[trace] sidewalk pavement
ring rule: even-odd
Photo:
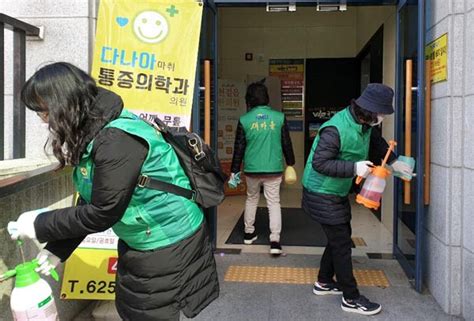
[[[311,285],[228,282],[224,280],[225,273],[230,266],[265,266],[318,268],[321,255],[288,255],[284,257],[275,258],[265,254],[218,254],[216,256],[221,291],[219,298],[213,302],[195,318],[191,319],[182,316],[180,320],[207,321],[267,321],[344,320],[388,320],[407,321],[463,320],[459,317],[447,316],[429,293],[419,294],[413,289],[400,266],[396,260],[389,260],[369,259],[365,257],[353,257],[354,269],[379,269],[384,271],[391,285],[387,288],[369,287],[360,287],[360,292],[371,300],[380,303],[383,309],[379,315],[369,317],[342,311],[340,304],[341,300],[339,296],[317,296],[313,294]]]

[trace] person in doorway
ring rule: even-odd
[[[322,125],[311,149],[305,168],[302,180],[303,189],[302,208],[315,220],[320,223],[328,239],[328,243],[321,259],[319,274],[313,288],[313,293],[317,295],[336,294],[342,294],[341,308],[345,311],[368,315],[378,314],[381,310],[381,305],[370,301],[359,293],[352,269],[351,252],[351,207],[348,196],[352,186],[354,176],[366,177],[369,173],[373,164],[368,158],[369,148],[376,159],[382,159],[387,152],[388,144],[382,137],[379,130],[375,127],[381,123],[385,116],[394,113],[392,104],[393,96],[393,90],[388,86],[376,83],[368,85],[360,97],[352,101],[348,107],[337,113],[329,120]],[[393,152],[389,159],[393,170],[403,174],[412,175],[412,167],[397,159]],[[337,282],[333,279],[336,275]]]
[[[60,261],[65,261],[87,235],[112,228],[118,236],[118,261],[116,293],[116,307],[123,320],[179,320],[181,311],[188,317],[194,317],[220,294],[215,262],[202,210],[194,201],[169,193],[142,187],[137,184],[140,175],[147,175],[189,189],[190,183],[173,149],[155,129],[137,116],[124,109],[121,97],[108,90],[97,87],[95,81],[83,71],[69,63],[59,62],[42,67],[27,81],[22,90],[22,100],[29,109],[37,113],[49,126],[51,150],[59,162],[59,169],[69,165],[74,166],[73,177],[74,184],[82,199],[82,205],[54,210],[31,211],[21,214],[17,221],[9,223],[8,229],[13,239],[22,238],[36,239],[40,242],[48,242],[39,257],[44,261],[40,268],[40,272],[47,272]]]
[[[279,255],[283,252],[280,243],[280,236],[282,225],[280,199],[280,187],[282,180],[282,174],[284,170],[283,155],[288,166],[293,166],[295,162],[291,139],[284,114],[271,108],[269,104],[269,97],[267,87],[261,82],[249,84],[246,94],[247,113],[240,117],[237,128],[236,133],[229,186],[233,187],[240,182],[240,170],[242,161],[247,184],[247,197],[245,205],[244,222],[245,226],[244,239],[244,244],[252,244],[257,238],[254,225],[257,208],[260,196],[260,188],[263,187],[269,213],[270,231],[270,254]]]

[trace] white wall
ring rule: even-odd
[[[45,0],[41,1],[27,0],[0,0],[0,12],[34,25],[45,27],[45,36],[43,41],[28,41],[26,48],[26,75],[27,79],[41,66],[50,62],[65,61],[72,63],[88,71],[91,61],[90,57],[93,46],[91,39],[94,32],[92,22],[95,18],[96,0]],[[13,51],[12,32],[7,31],[5,51],[6,61],[5,82],[6,86],[5,90],[6,102],[5,113],[6,135],[7,139],[5,151],[5,159],[12,158],[12,145],[13,135],[11,123],[13,107],[12,97],[13,93],[12,83],[13,79],[12,57]],[[47,137],[47,129],[35,114],[26,110],[26,155],[27,159],[46,158],[43,147]]]

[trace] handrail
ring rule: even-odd
[[[0,23],[3,23],[8,30],[15,31],[16,28],[25,32],[27,36],[38,36],[40,33],[40,29],[37,27],[7,15],[0,13]]]
[[[25,157],[25,107],[22,103],[20,97],[21,90],[26,78],[26,36],[40,36],[40,28],[34,26],[22,21],[0,13],[0,160],[4,160],[4,149],[5,99],[5,81],[4,77],[5,67],[5,46],[4,39],[5,29],[13,30],[13,65],[14,69],[13,78],[13,159]]]

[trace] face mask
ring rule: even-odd
[[[377,115],[377,122],[371,123],[370,126],[372,126],[372,127],[380,125],[383,120],[384,120],[384,116],[382,115]]]

